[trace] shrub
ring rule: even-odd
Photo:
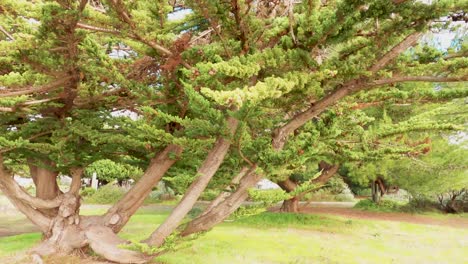
[[[80,191],[80,195],[83,197],[88,197],[93,195],[97,190],[93,188],[90,187],[86,187]]]
[[[287,196],[284,190],[280,189],[272,189],[264,190],[253,189],[249,190],[249,195],[252,200],[256,202],[262,202],[266,207],[284,200]]]
[[[204,201],[212,201],[219,195],[219,191],[214,190],[210,189],[206,190],[201,194],[200,199]]]
[[[125,193],[125,191],[121,188],[117,186],[109,184],[102,187],[97,190],[91,195],[85,198],[85,201],[89,203],[104,204],[111,204],[116,202],[120,199],[122,198]]]
[[[403,211],[404,204],[395,201],[389,200],[382,200],[378,203],[374,203],[372,200],[368,199],[363,199],[365,200],[361,200],[353,207],[355,208],[368,211],[383,212],[396,212]]]

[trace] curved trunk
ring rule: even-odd
[[[219,137],[214,146],[209,153],[201,166],[197,172],[197,177],[187,190],[184,196],[177,206],[174,209],[166,220],[155,230],[145,242],[146,242],[150,245],[158,247],[162,245],[167,237],[175,230],[187,214],[193,207],[199,197],[206,187],[213,176],[216,172],[223,161],[230,147],[231,142],[223,137]],[[227,122],[231,135],[233,135],[237,128],[238,122],[235,118],[229,117]]]
[[[59,255],[67,255],[77,251],[83,251],[88,246],[97,254],[109,260],[119,263],[146,263],[150,258],[140,253],[119,247],[127,242],[118,237],[111,228],[103,225],[101,217],[87,217],[79,215],[80,197],[71,193],[67,193],[62,196],[62,202],[59,207],[57,216],[53,219],[50,228],[50,233],[47,239],[43,241],[29,252],[32,254],[36,254],[40,256]]]
[[[246,174],[240,181],[239,185],[235,192],[234,192],[225,199],[221,201],[215,206],[207,209],[198,217],[189,222],[181,233],[182,236],[188,236],[188,235],[208,230],[212,228],[217,224],[221,222],[227,218],[231,214],[241,206],[244,201],[248,198],[248,189],[254,186],[261,178],[255,171],[255,167],[249,170]]]
[[[123,198],[108,210],[104,216],[104,221],[105,225],[110,226],[114,232],[119,232],[128,221],[133,214],[137,211],[151,191],[154,186],[156,186],[168,169],[177,161],[177,157],[182,153],[182,148],[179,146],[171,144],[169,145],[153,159],[151,161],[149,166],[140,180],[127,192]]]

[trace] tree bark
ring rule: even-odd
[[[284,201],[280,209],[281,212],[295,213],[299,212],[299,198],[296,196],[292,198]]]
[[[71,193],[66,193],[59,208],[58,213],[51,223],[48,238],[32,249],[31,253],[41,256],[58,255],[67,255],[79,250],[83,250],[87,245],[97,254],[109,260],[119,263],[146,263],[150,258],[138,252],[120,248],[119,246],[127,242],[118,237],[111,228],[103,225],[99,218],[79,216],[80,201],[80,197]]]
[[[315,178],[317,179],[312,180],[312,183],[322,185],[328,182],[337,172],[339,168],[339,166],[338,164],[332,165],[325,163],[327,162],[322,161],[319,163],[319,167],[322,171],[323,170],[319,177]]]
[[[181,233],[182,236],[188,236],[188,235],[209,230],[219,223],[226,219],[226,218],[241,206],[244,201],[248,198],[248,189],[254,186],[261,178],[261,176],[255,172],[256,167],[254,165],[246,174],[240,181],[239,185],[235,192],[212,208],[208,208],[198,217],[189,222]]]
[[[176,161],[179,156],[182,152],[182,147],[172,144],[169,145],[153,159],[151,161],[149,166],[142,177],[126,194],[120,201],[110,208],[104,216],[105,225],[110,226],[114,232],[119,232],[128,221],[133,214],[137,211],[151,191],[154,186],[156,186],[166,172]]]
[[[189,187],[182,199],[169,216],[150,236],[145,242],[146,242],[150,245],[158,247],[162,245],[167,237],[175,230],[183,219],[192,208],[201,194],[204,190],[213,176],[216,172],[223,161],[229,149],[231,144],[230,140],[224,139],[223,137],[219,137],[215,143],[214,147],[211,149],[203,163],[197,172],[197,177]],[[231,136],[235,133],[239,121],[232,117],[228,117],[227,123]]]
[[[282,206],[281,205],[280,211],[285,212],[291,212],[293,213],[298,212],[298,202],[299,200],[297,196],[291,198],[287,200],[284,200]],[[289,193],[294,191],[297,186],[297,183],[288,178],[282,182],[278,182],[278,185],[284,190]]]
[[[209,212],[223,201],[233,193],[229,191],[222,191],[204,210],[200,216],[205,214]],[[232,180],[230,184],[225,188],[231,188],[235,186],[239,185],[240,181],[249,171],[249,167],[245,166],[241,170]]]
[[[374,203],[379,203],[380,201],[379,189],[378,184],[377,182],[373,180],[371,183],[372,199]]]
[[[68,192],[75,195],[78,195],[81,188],[81,179],[84,172],[84,169],[82,168],[72,168],[70,171],[71,177],[72,175],[72,180],[69,191]]]
[[[29,198],[37,202],[45,202],[41,199],[37,198],[31,196],[23,189],[19,186],[13,178],[11,174],[6,171],[3,166],[3,159],[0,154],[0,189],[6,197],[10,200],[12,204],[37,226],[38,226],[43,233],[47,233],[50,223],[50,218],[40,212],[30,205],[26,199]],[[19,198],[23,196],[23,199]]]
[[[58,172],[52,169],[56,166],[50,161],[29,160],[28,164],[30,171],[31,176],[36,189],[36,197],[41,199],[48,200],[55,199],[62,193],[59,188],[57,181]],[[42,213],[50,217],[55,217],[57,213],[58,207],[53,209],[39,209]]]

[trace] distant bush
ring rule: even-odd
[[[93,195],[97,190],[93,188],[90,187],[86,187],[80,191],[80,195],[83,197],[88,197]]]
[[[219,195],[219,191],[214,190],[210,189],[206,190],[201,194],[200,199],[204,201],[212,201]]]
[[[363,199],[365,200],[361,200],[353,207],[355,208],[368,211],[383,212],[398,212],[403,211],[403,207],[406,205],[399,202],[394,201],[390,200],[382,200],[378,203],[376,203],[369,199]]]
[[[274,189],[262,190],[256,189],[253,189],[249,190],[249,195],[252,201],[258,202],[262,202],[265,206],[269,206],[282,201],[285,199],[286,195],[285,191],[281,189]]]
[[[85,201],[89,203],[102,204],[111,204],[116,202],[120,199],[122,198],[125,193],[125,190],[117,186],[109,184],[102,187],[97,190],[91,195],[87,197],[85,197]]]

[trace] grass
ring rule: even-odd
[[[397,222],[358,220],[349,220],[342,217],[293,214],[282,214],[266,212],[258,215],[241,218],[235,221],[222,224],[195,240],[188,240],[178,245],[176,250],[159,257],[155,260],[160,263],[194,264],[219,263],[456,263],[463,263],[468,257],[468,230],[437,226],[428,226]],[[149,207],[139,211],[122,231],[121,236],[126,239],[139,240],[150,234],[167,215],[167,211]],[[0,256],[8,255],[31,247],[40,240],[40,235],[36,233],[3,238],[0,238]],[[106,209],[92,208],[84,213],[100,213]],[[60,262],[65,264],[66,260]]]

